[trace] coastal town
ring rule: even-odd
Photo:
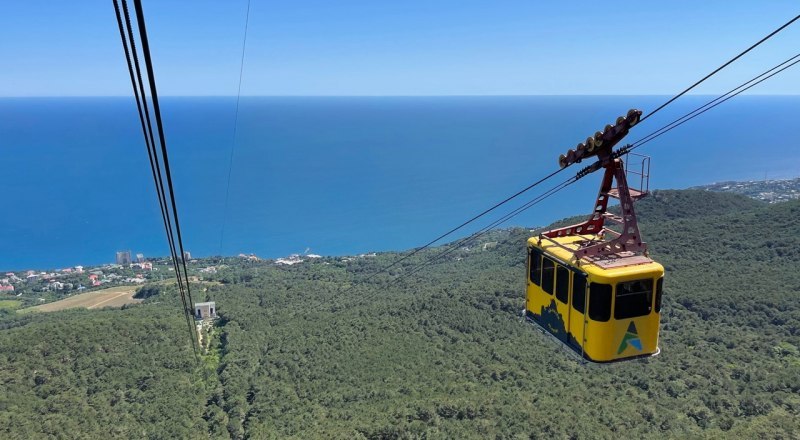
[[[18,298],[29,296],[35,296],[37,301],[42,302],[61,298],[68,295],[108,287],[122,285],[140,285],[149,281],[163,279],[166,275],[160,275],[161,271],[168,270],[169,261],[164,259],[145,259],[142,254],[137,254],[132,260],[130,251],[117,252],[115,263],[89,267],[80,265],[46,271],[36,270],[10,271],[0,274],[0,293]]]
[[[729,181],[694,187],[690,189],[699,189],[718,192],[731,192],[744,195],[755,199],[769,203],[778,203],[793,200],[800,199],[800,178],[792,179],[770,180],[746,181]]]
[[[51,270],[37,270],[5,271],[0,274],[0,300],[17,300],[21,306],[34,306],[56,301],[79,294],[124,286],[137,286],[174,279],[174,269],[171,257],[146,258],[142,253],[134,254],[129,251],[117,251],[114,263],[91,266],[79,265]],[[253,254],[239,254],[234,257],[223,257],[193,258],[190,252],[185,252],[183,258],[190,274],[189,282],[201,282],[230,266],[250,263],[273,264],[277,266],[289,267],[305,263],[319,261],[323,264],[329,264],[327,260],[346,263],[363,258],[375,257],[374,253],[328,258],[308,252],[301,254],[295,254],[266,261]]]

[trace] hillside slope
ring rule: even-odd
[[[497,241],[496,247],[469,246],[408,278],[394,279],[439,250],[434,248],[408,259],[387,274],[369,278],[403,254],[388,253],[349,261],[332,257],[283,268],[266,262],[236,263],[215,276],[224,285],[209,287],[204,297],[215,300],[222,318],[212,335],[212,350],[194,370],[174,293],[168,292],[121,311],[61,312],[48,316],[5,317],[0,323],[0,377],[6,385],[0,397],[0,436],[12,438],[46,437],[60,422],[68,438],[114,423],[114,436],[134,438],[202,435],[214,438],[487,438],[548,438],[681,437],[788,438],[800,431],[800,202],[766,205],[740,196],[699,191],[662,191],[640,203],[641,227],[655,258],[667,267],[660,357],[607,365],[584,365],[518,317],[524,302],[526,229],[496,230],[482,241]],[[96,361],[107,368],[85,368]]]

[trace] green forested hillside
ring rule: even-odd
[[[518,317],[524,303],[525,241],[530,232],[521,228],[498,231],[480,241],[498,241],[498,246],[483,250],[479,243],[396,283],[394,279],[438,250],[414,256],[381,276],[369,277],[399,257],[393,253],[355,259],[325,258],[291,266],[276,266],[267,262],[237,262],[213,276],[223,285],[197,285],[194,296],[216,301],[221,318],[210,334],[211,348],[195,365],[175,294],[167,290],[138,305],[115,311],[77,311],[19,316],[7,311],[0,320],[0,437],[255,438],[610,438],[614,437],[793,438],[800,426],[800,201],[768,205],[738,196],[700,191],[660,191],[638,204],[643,232],[654,256],[667,270],[659,357],[604,365],[584,364]]]
[[[81,310],[10,316],[0,322],[0,438],[12,439],[51,438],[71,439],[80,438],[182,438],[204,422],[198,408],[204,403],[202,381],[194,374],[195,366],[187,339],[186,323],[176,319],[175,309],[149,306],[118,310],[89,311]]]

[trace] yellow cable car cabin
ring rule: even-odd
[[[641,110],[630,110],[626,116],[620,116],[614,126],[608,126],[558,159],[562,168],[596,155],[598,161],[577,173],[575,180],[602,168],[606,170],[592,212],[583,223],[543,232],[528,240],[528,262],[525,316],[590,361],[607,362],[657,354],[664,268],[649,258],[646,245],[642,240],[633,206],[635,201],[649,193],[649,158],[631,153],[629,145],[616,150],[612,149],[640,119]],[[621,156],[641,157],[641,171],[626,168]],[[627,173],[640,177],[639,189],[629,188]],[[611,213],[607,210],[610,198],[619,199],[619,213]],[[606,228],[606,221],[616,225]]]
[[[577,250],[579,242],[585,241],[587,237],[569,236],[548,241],[533,237],[528,240],[528,277],[525,312],[527,316],[564,343],[590,361],[604,362],[657,354],[664,269],[661,265],[643,256],[634,255],[593,262],[578,260],[579,264],[569,263],[574,258],[569,249]]]

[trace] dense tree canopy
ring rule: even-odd
[[[396,279],[440,249],[424,251],[376,277],[370,276],[403,254],[388,253],[354,259],[324,258],[291,266],[227,259],[211,283],[195,286],[196,298],[215,300],[221,317],[204,338],[208,344],[198,364],[194,360],[174,288],[122,310],[82,311],[20,315],[6,313],[0,320],[0,436],[11,438],[61,437],[194,438],[556,438],[671,437],[787,438],[800,431],[800,252],[800,201],[768,205],[738,196],[697,191],[661,191],[638,204],[642,227],[653,256],[667,268],[660,347],[659,357],[603,365],[585,364],[518,317],[525,300],[525,242],[531,231],[520,228],[495,231],[412,276]],[[484,250],[482,242],[498,242]]]

